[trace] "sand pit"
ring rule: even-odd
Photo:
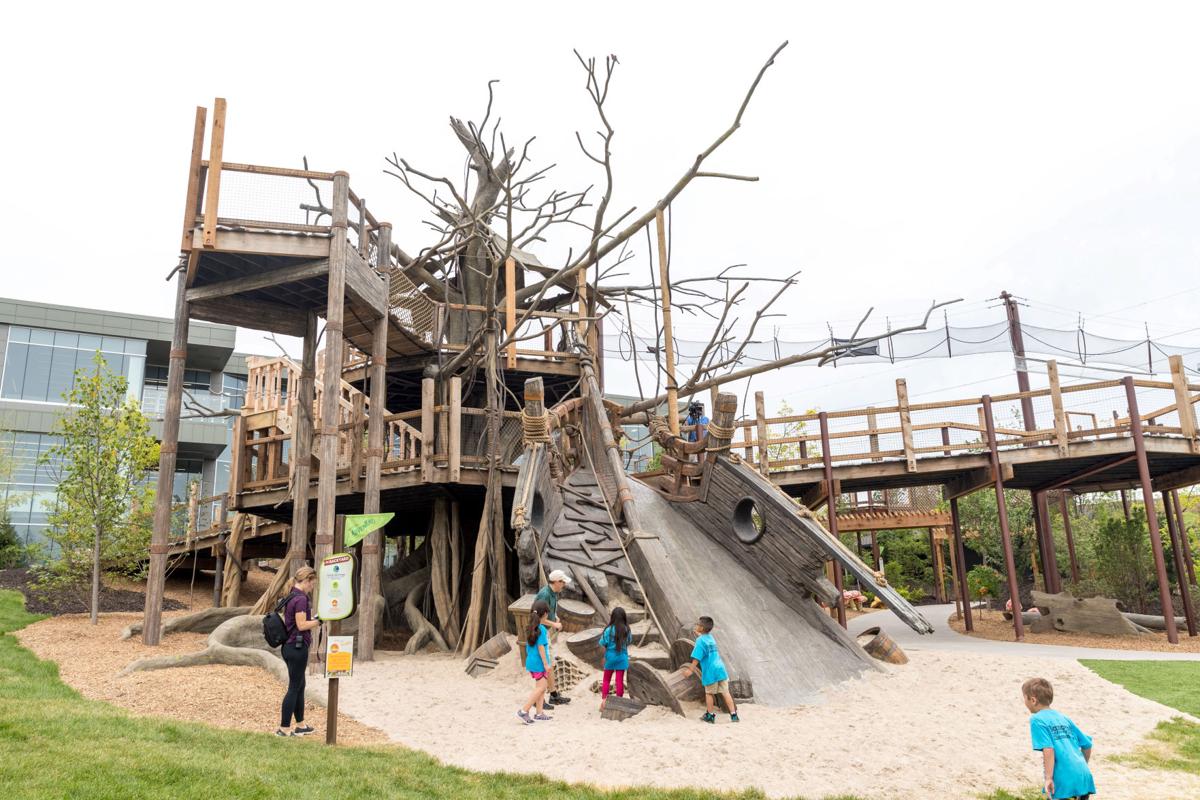
[[[723,718],[713,727],[698,722],[702,707],[693,704],[686,719],[652,707],[624,723],[601,720],[589,678],[569,693],[574,702],[549,722],[522,727],[514,714],[529,685],[511,652],[494,672],[475,680],[464,674],[462,660],[444,655],[400,656],[385,652],[379,662],[361,665],[353,678],[342,681],[341,709],[365,723],[386,732],[392,740],[430,753],[447,763],[477,770],[529,771],[531,765],[551,777],[614,787],[630,784],[721,789],[759,788],[770,795],[819,797],[845,793],[875,798],[940,796],[960,798],[1002,787],[1015,789],[1039,784],[1040,764],[1029,747],[1027,714],[1019,699],[1022,680],[1040,674],[1055,683],[1059,707],[1096,738],[1096,778],[1105,798],[1145,798],[1147,785],[1154,785],[1154,797],[1193,798],[1200,795],[1200,776],[1147,771],[1111,762],[1112,755],[1133,750],[1156,724],[1179,713],[1113,686],[1073,661],[916,652],[910,664],[850,682],[830,694],[822,706],[784,709],[745,705],[738,726]]]

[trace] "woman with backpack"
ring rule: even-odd
[[[313,618],[310,597],[316,583],[317,573],[311,566],[303,566],[297,570],[291,591],[285,600],[282,614],[288,635],[280,650],[288,671],[288,687],[282,703],[280,728],[276,731],[276,736],[301,736],[313,733],[314,729],[303,722],[307,666],[313,630],[320,626],[320,620]],[[295,726],[291,732],[286,730],[295,718]]]

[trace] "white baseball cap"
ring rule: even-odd
[[[561,581],[567,584],[573,583],[572,582],[571,578],[563,571],[559,569],[555,569],[548,574],[548,582],[552,583],[554,582]]]

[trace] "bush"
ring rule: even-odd
[[[16,531],[10,520],[7,510],[0,508],[0,569],[27,567],[33,560],[37,549],[27,546],[20,541]]]
[[[1092,542],[1094,571],[1099,585],[1105,595],[1120,600],[1143,613],[1147,610],[1147,592],[1148,582],[1153,573],[1145,513],[1142,508],[1134,508],[1130,519],[1126,520],[1121,516],[1109,516],[1101,520]]]
[[[971,569],[967,575],[967,581],[970,594],[973,598],[985,599],[998,597],[1003,580],[1003,576],[994,568],[984,565],[980,565]]]

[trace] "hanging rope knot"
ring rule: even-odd
[[[521,412],[523,439],[526,444],[538,442],[550,443],[550,415],[544,411],[539,415],[531,415],[523,408]]]
[[[705,448],[709,450],[729,450],[732,446],[732,441],[735,431],[733,426],[727,427],[723,427],[711,421],[707,426],[708,440],[717,439],[722,439],[727,441],[726,445],[718,446],[710,445]]]

